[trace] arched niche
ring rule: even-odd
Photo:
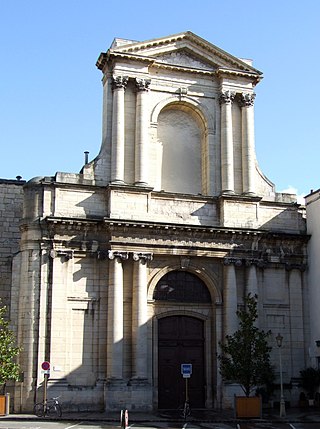
[[[160,147],[160,154],[158,160],[160,165],[159,172],[161,179],[160,189],[164,191],[197,195],[198,194],[207,194],[210,188],[209,165],[209,145],[213,135],[213,119],[209,113],[201,106],[195,102],[186,98],[178,101],[174,99],[165,100],[160,103],[156,107],[152,113],[152,122],[157,130],[157,141]]]

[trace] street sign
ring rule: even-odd
[[[42,361],[41,368],[45,371],[51,370],[50,369],[50,362],[46,361],[44,361],[43,363]]]
[[[192,364],[188,363],[189,364],[181,364],[181,373],[184,379],[185,378],[190,378],[192,373]]]

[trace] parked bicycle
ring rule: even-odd
[[[191,414],[191,410],[190,406],[189,401],[187,398],[186,400],[183,405],[183,406],[178,409],[181,411],[181,418],[182,416],[184,420],[185,419]]]
[[[61,417],[62,415],[62,410],[61,405],[59,402],[59,397],[54,397],[45,401],[38,403],[35,404],[34,409],[34,414],[39,417]]]

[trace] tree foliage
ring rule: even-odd
[[[307,391],[309,400],[310,399],[314,399],[314,396],[316,391],[320,384],[320,370],[312,367],[308,367],[300,371],[301,379],[301,386]]]
[[[258,316],[257,309],[257,296],[252,296],[248,294],[245,299],[245,308],[237,311],[237,315],[239,320],[239,329],[232,335],[227,335],[224,342],[220,344],[222,353],[218,357],[220,361],[220,372],[224,381],[232,381],[240,384],[247,398],[254,388],[259,386],[266,385],[272,381],[274,377],[274,371],[270,361],[270,353],[272,348],[268,344],[268,338],[271,332],[266,332],[256,327],[255,322]]]
[[[9,328],[10,321],[8,321],[5,317],[7,310],[6,306],[1,306],[1,299],[0,301],[0,387],[3,391],[5,390],[6,382],[10,380],[18,380],[20,376],[20,366],[16,363],[15,359],[19,353],[21,349],[16,344],[16,340],[14,332]]]

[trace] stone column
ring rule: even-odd
[[[225,258],[224,263],[224,289],[223,293],[224,301],[224,335],[232,335],[236,331],[238,327],[237,308],[237,289],[235,268],[235,264],[240,264],[241,266],[241,261],[230,259],[232,258]]]
[[[112,81],[113,95],[112,127],[112,138],[111,161],[111,181],[114,183],[124,183],[124,158],[125,146],[124,119],[125,115],[124,108],[124,93],[128,81],[128,77],[120,76],[114,76]]]
[[[256,158],[255,154],[254,131],[254,105],[255,93],[248,93],[246,94],[241,94],[241,98],[240,102],[242,113],[242,165],[243,187],[243,193],[247,195],[256,195],[255,178],[255,168]]]
[[[297,265],[285,268],[290,270],[289,277],[289,288],[290,310],[290,324],[291,350],[291,356],[292,374],[298,374],[300,369],[305,366],[304,345],[305,347],[304,328],[303,305],[302,279],[304,267]]]
[[[247,266],[248,273],[247,277],[246,292],[247,296],[249,294],[254,297],[254,296],[258,296],[258,287],[257,272],[256,265],[253,263],[248,262],[248,268]],[[258,327],[259,323],[258,322],[259,317],[258,318],[258,319],[255,320],[254,325]],[[257,309],[258,313],[258,317],[259,315],[259,302],[258,304],[258,308]]]
[[[248,273],[246,289],[246,293],[249,294],[250,292],[251,296],[259,295],[258,294],[258,287],[257,276],[256,265],[253,263],[249,263],[248,268]]]
[[[148,375],[147,370],[147,342],[148,340],[147,325],[148,316],[147,318],[147,261],[152,259],[152,253],[134,253],[133,256],[134,261],[133,278],[133,291],[132,316],[133,364],[133,378],[142,379],[147,379]]]
[[[126,252],[109,251],[108,255],[110,260],[109,267],[108,309],[107,343],[107,379],[122,379],[123,375],[123,328],[124,324],[123,319],[123,273],[122,260],[128,259],[128,253]]]
[[[223,92],[220,96],[221,112],[221,171],[222,189],[222,193],[233,194],[234,192],[234,171],[233,148],[233,137],[232,114],[232,103],[235,97],[235,93],[228,90]]]
[[[151,79],[140,79],[136,78],[137,97],[136,98],[136,124],[135,147],[135,184],[145,186],[148,184],[148,126],[149,125],[147,109],[149,87],[151,82]]]

